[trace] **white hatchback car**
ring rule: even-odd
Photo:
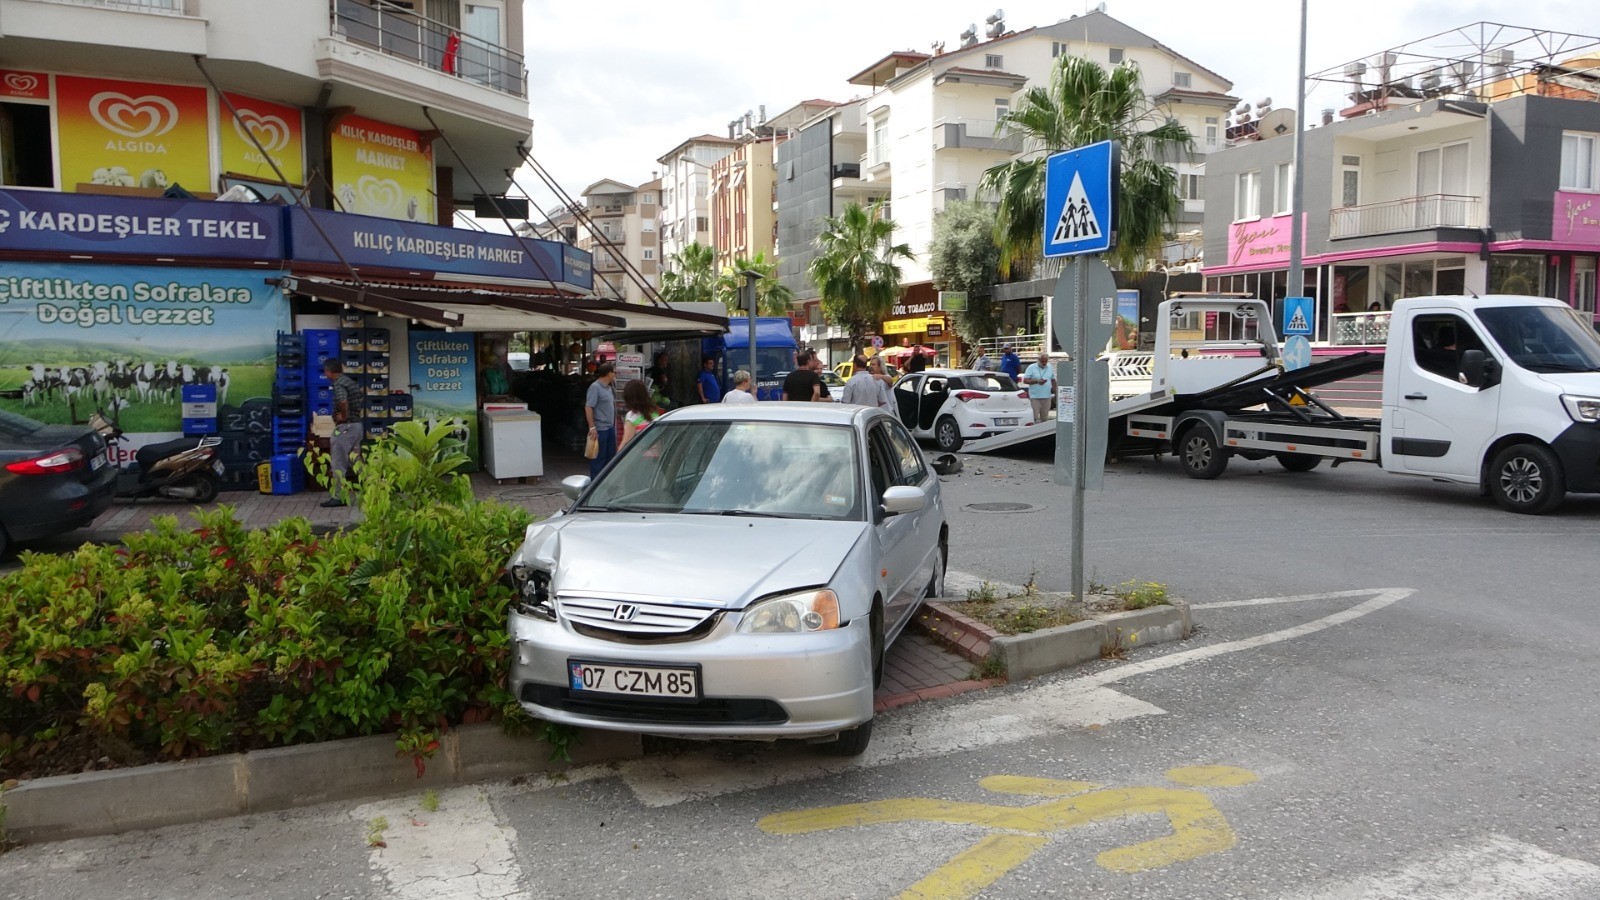
[[[930,369],[902,376],[895,384],[893,394],[900,421],[918,438],[931,438],[938,449],[945,452],[958,451],[964,441],[998,435],[1032,423],[1032,409],[1024,390],[1019,389],[1009,376],[1000,372],[959,369]]]

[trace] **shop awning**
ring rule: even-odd
[[[464,331],[584,331],[625,343],[634,343],[725,332],[727,317],[660,307],[587,298],[565,298],[547,294],[519,294],[475,288],[446,288],[411,283],[367,282],[360,284],[347,279],[305,275],[284,277],[276,282],[284,289],[334,303],[413,320],[438,327]]]

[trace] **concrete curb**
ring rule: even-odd
[[[561,770],[583,764],[643,757],[642,740],[637,734],[583,729],[571,750],[572,762],[550,761],[551,747],[538,738],[505,736],[498,723],[461,726],[442,736],[439,749],[419,776],[411,758],[397,756],[394,736],[376,736],[278,748],[210,758],[36,779],[3,793],[7,837],[24,844],[139,830],[315,804]]]
[[[1118,613],[1021,635],[1001,635],[984,624],[970,618],[941,603],[928,602],[917,620],[917,625],[964,657],[978,664],[992,658],[1000,663],[1010,681],[1028,679],[1099,659],[1108,652],[1185,639],[1192,635],[1193,627],[1189,606],[1181,602]]]

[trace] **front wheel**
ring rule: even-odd
[[[836,740],[818,745],[826,755],[841,757],[854,757],[862,754],[870,742],[873,722],[870,720],[854,728],[839,733]]]
[[[1559,460],[1549,448],[1536,444],[1516,444],[1501,450],[1494,458],[1489,468],[1487,480],[1490,494],[1501,507],[1509,511],[1525,514],[1540,514],[1552,510],[1562,502],[1566,493],[1564,477]]]
[[[936,423],[934,433],[935,446],[942,452],[955,452],[959,450],[963,442],[959,425],[953,417],[947,415],[940,418]]]
[[[1227,467],[1228,461],[1227,451],[1219,444],[1213,430],[1206,424],[1196,424],[1185,431],[1180,440],[1178,450],[1186,474],[1191,478],[1207,480],[1219,477]]]

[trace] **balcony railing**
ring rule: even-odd
[[[934,192],[934,204],[936,210],[943,209],[948,203],[961,202],[969,199],[969,186],[963,183],[940,183],[935,185]]]
[[[526,72],[522,55],[463,33],[458,29],[418,14],[410,9],[392,6],[380,0],[332,0],[332,30],[347,40],[435,70],[449,72],[461,78],[519,97],[526,97]]]
[[[934,149],[968,149],[993,150],[1009,153],[1019,152],[1022,144],[1020,135],[1008,130],[996,131],[997,120],[954,117],[946,117],[935,121],[934,138]]]
[[[1448,227],[1478,228],[1483,226],[1483,199],[1473,196],[1434,194],[1335,209],[1330,212],[1330,239],[1336,239]]]
[[[185,10],[185,0],[50,0],[62,5],[103,7],[112,9],[182,15]]]
[[[1331,315],[1331,325],[1330,344],[1338,346],[1384,346],[1387,342],[1392,312],[1366,312],[1364,313],[1336,313]]]

